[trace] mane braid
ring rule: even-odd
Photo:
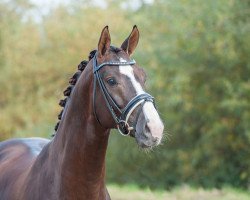
[[[94,56],[97,50],[94,50],[90,52],[88,57],[89,59],[89,61],[83,60],[78,66],[78,71],[70,78],[69,83],[70,85],[65,89],[63,93],[66,98],[63,99],[59,101],[59,105],[63,108],[58,116],[58,120],[59,120],[55,126],[54,130],[55,130],[54,134],[52,134],[52,137],[54,137],[58,128],[63,115],[64,109],[64,108],[66,105],[68,98],[70,95],[76,83],[82,72],[86,67],[88,63]]]

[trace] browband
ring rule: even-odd
[[[114,66],[124,65],[122,66],[127,65],[131,65],[136,64],[135,60],[133,58],[133,60],[126,62],[105,62],[99,65],[100,66],[94,65],[94,69],[93,71],[94,73],[99,70],[103,67],[107,65]]]

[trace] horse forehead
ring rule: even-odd
[[[140,94],[144,93],[144,92],[141,85],[136,79],[134,73],[134,71],[131,65],[121,65],[123,66],[119,66],[119,72],[124,75],[127,76],[130,80],[132,84],[136,91],[137,95]],[[122,58],[119,58],[120,62],[126,62],[128,61]]]

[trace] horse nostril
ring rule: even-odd
[[[156,143],[157,143],[159,139],[157,137],[153,137],[153,142]]]
[[[145,132],[150,132],[150,130],[147,124],[148,123],[146,123],[144,128]]]

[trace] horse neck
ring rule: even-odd
[[[88,72],[83,71],[83,73],[79,79],[67,103],[67,107],[58,130],[51,144],[51,153],[54,155],[57,162],[60,179],[60,191],[63,191],[63,196],[68,196],[72,199],[78,199],[76,195],[88,197],[88,199],[95,199],[94,195],[98,195],[101,191],[99,190],[104,190],[105,166],[105,156],[108,142],[109,130],[104,129],[100,126],[93,115],[92,94],[92,84],[94,83],[89,84],[90,78],[93,78],[91,72],[84,69]]]

